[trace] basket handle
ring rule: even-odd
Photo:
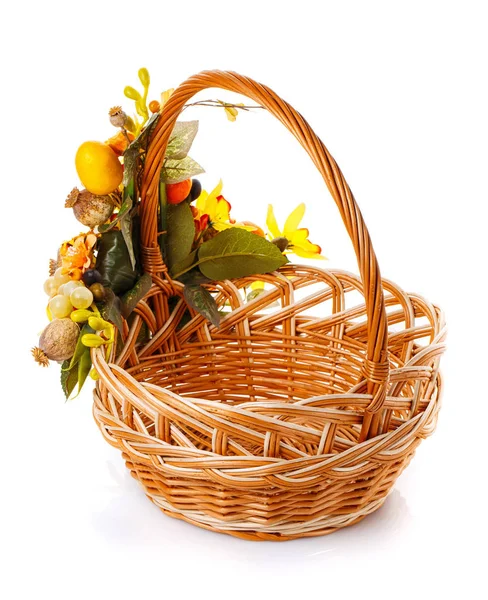
[[[352,193],[333,157],[302,116],[269,88],[235,72],[205,71],[189,78],[175,90],[162,110],[162,114],[153,131],[147,152],[141,189],[141,244],[145,271],[152,273],[168,273],[159,250],[158,237],[159,175],[170,136],[177,120],[186,103],[197,93],[207,88],[219,88],[244,95],[264,107],[287,127],[305,149],[324,179],[330,192],[338,207],[354,247],[363,284],[368,324],[367,355],[363,364],[362,373],[368,382],[368,393],[374,397],[365,413],[360,441],[377,435],[381,408],[385,400],[389,371],[387,344],[387,322],[384,298],[379,267],[367,227]]]

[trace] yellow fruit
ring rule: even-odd
[[[116,155],[112,149],[107,145],[101,142],[93,141],[83,142],[76,154],[75,163],[77,172],[80,179],[83,184],[88,191],[96,195],[104,195],[113,192],[119,185],[122,181],[123,175],[123,168]]]
[[[97,348],[107,343],[102,337],[96,334],[84,334],[81,339],[83,345],[87,347],[93,348]]]

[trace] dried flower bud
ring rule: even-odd
[[[274,239],[273,239],[271,243],[272,243],[278,247],[281,252],[283,252],[287,249],[289,245],[289,241],[287,238],[283,237],[278,237]]]
[[[110,109],[109,114],[110,121],[113,126],[123,128],[127,121],[127,115],[120,106],[115,106]]]

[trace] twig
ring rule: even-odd
[[[260,105],[245,105],[229,103],[225,102],[221,102],[214,100],[200,100],[202,101],[197,101],[185,105],[184,108],[196,106],[207,106],[212,107],[223,108],[227,107],[239,109],[246,111],[254,109],[264,109],[264,107]]]
[[[123,133],[129,145],[131,144],[131,141],[129,137],[126,129],[124,128],[126,127],[122,127],[121,130]]]

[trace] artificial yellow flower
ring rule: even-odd
[[[196,206],[198,213],[200,219],[207,214],[209,220],[205,219],[209,226],[218,231],[222,231],[232,226],[231,222],[230,213],[231,207],[228,201],[221,195],[223,184],[221,179],[216,187],[209,193],[203,189],[196,202]]]
[[[232,122],[235,122],[238,114],[238,110],[234,107],[230,106],[225,106],[225,108],[224,109],[228,120]]]
[[[302,203],[292,211],[286,220],[282,232],[279,228],[274,213],[272,205],[268,205],[268,209],[266,222],[268,229],[268,236],[271,241],[277,238],[285,238],[288,242],[284,253],[293,253],[303,258],[326,259],[321,254],[321,247],[308,241],[309,229],[298,227],[305,213],[306,205]]]
[[[256,228],[252,226],[248,226],[240,223],[236,223],[230,216],[231,204],[221,195],[223,184],[221,179],[217,186],[209,193],[203,189],[196,202],[197,215],[194,217],[200,224],[199,229],[203,231],[207,226],[218,231],[222,231],[229,228],[236,227],[250,231],[254,231]]]
[[[238,115],[238,112],[237,107],[244,107],[244,103],[231,104],[224,102],[221,100],[217,100],[217,102],[223,106],[228,120],[232,122],[235,122]]]
[[[160,105],[161,109],[162,109],[169,99],[173,93],[174,92],[174,88],[171,88],[161,93],[161,98]]]

